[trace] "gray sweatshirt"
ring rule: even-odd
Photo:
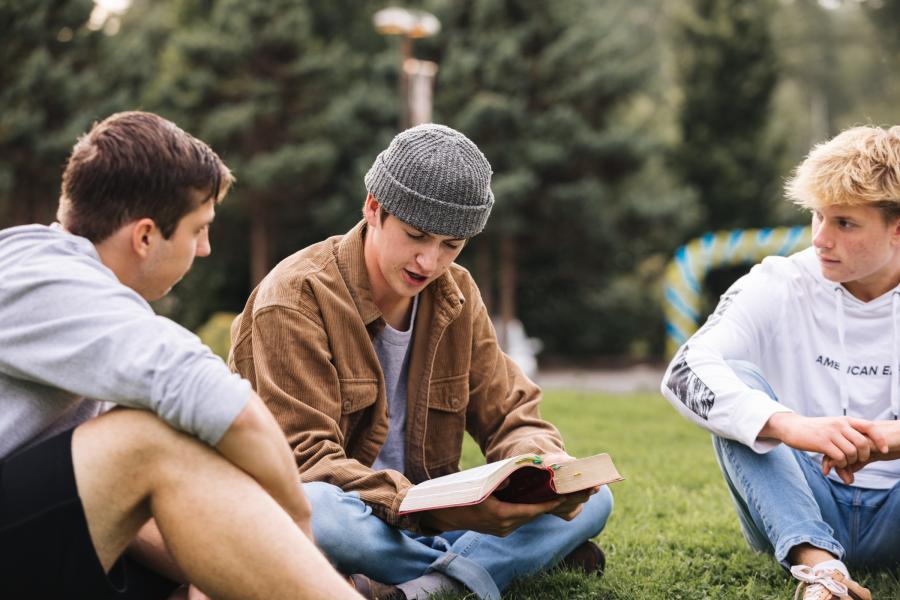
[[[120,283],[112,271],[102,264],[93,244],[87,239],[67,233],[58,226],[29,225],[0,230],[0,458],[100,414],[104,402],[150,410],[171,425],[214,446],[249,400],[250,384],[233,373],[196,336],[170,320],[156,315],[148,303],[131,289]]]

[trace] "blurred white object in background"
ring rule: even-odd
[[[492,318],[501,347],[506,354],[519,366],[528,378],[534,380],[538,372],[537,356],[543,348],[543,343],[538,338],[529,338],[526,333],[522,322],[517,319],[509,319],[504,324],[498,316]]]

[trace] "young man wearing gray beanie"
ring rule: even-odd
[[[612,497],[606,486],[541,504],[511,504],[492,497],[477,505],[398,515],[399,505],[412,484],[458,471],[464,430],[474,437],[490,462],[525,453],[541,454],[550,463],[570,460],[557,429],[539,416],[540,391],[501,350],[478,289],[468,271],[453,263],[468,239],[482,232],[494,203],[489,163],[473,142],[458,131],[432,123],[403,131],[377,158],[365,178],[367,193],[361,222],[349,232],[309,247],[284,260],[263,280],[232,327],[231,367],[250,379],[286,433],[313,508],[313,531],[318,544],[340,572],[348,574],[364,598],[421,599],[440,589],[470,590],[480,598],[496,598],[512,581],[562,562],[601,574],[604,555],[589,539],[600,533],[612,509]]]

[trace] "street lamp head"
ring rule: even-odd
[[[433,35],[440,31],[440,23],[436,16],[424,11],[407,9],[399,7],[388,7],[375,13],[373,20],[376,30],[380,33],[386,35],[400,35],[410,38],[421,38]]]

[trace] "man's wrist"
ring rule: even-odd
[[[889,452],[900,452],[900,420],[889,421],[888,427],[887,440],[889,448]]]
[[[772,414],[768,419],[760,431],[758,437],[778,440],[783,441],[787,423],[795,417],[795,413],[788,411],[779,411]]]

